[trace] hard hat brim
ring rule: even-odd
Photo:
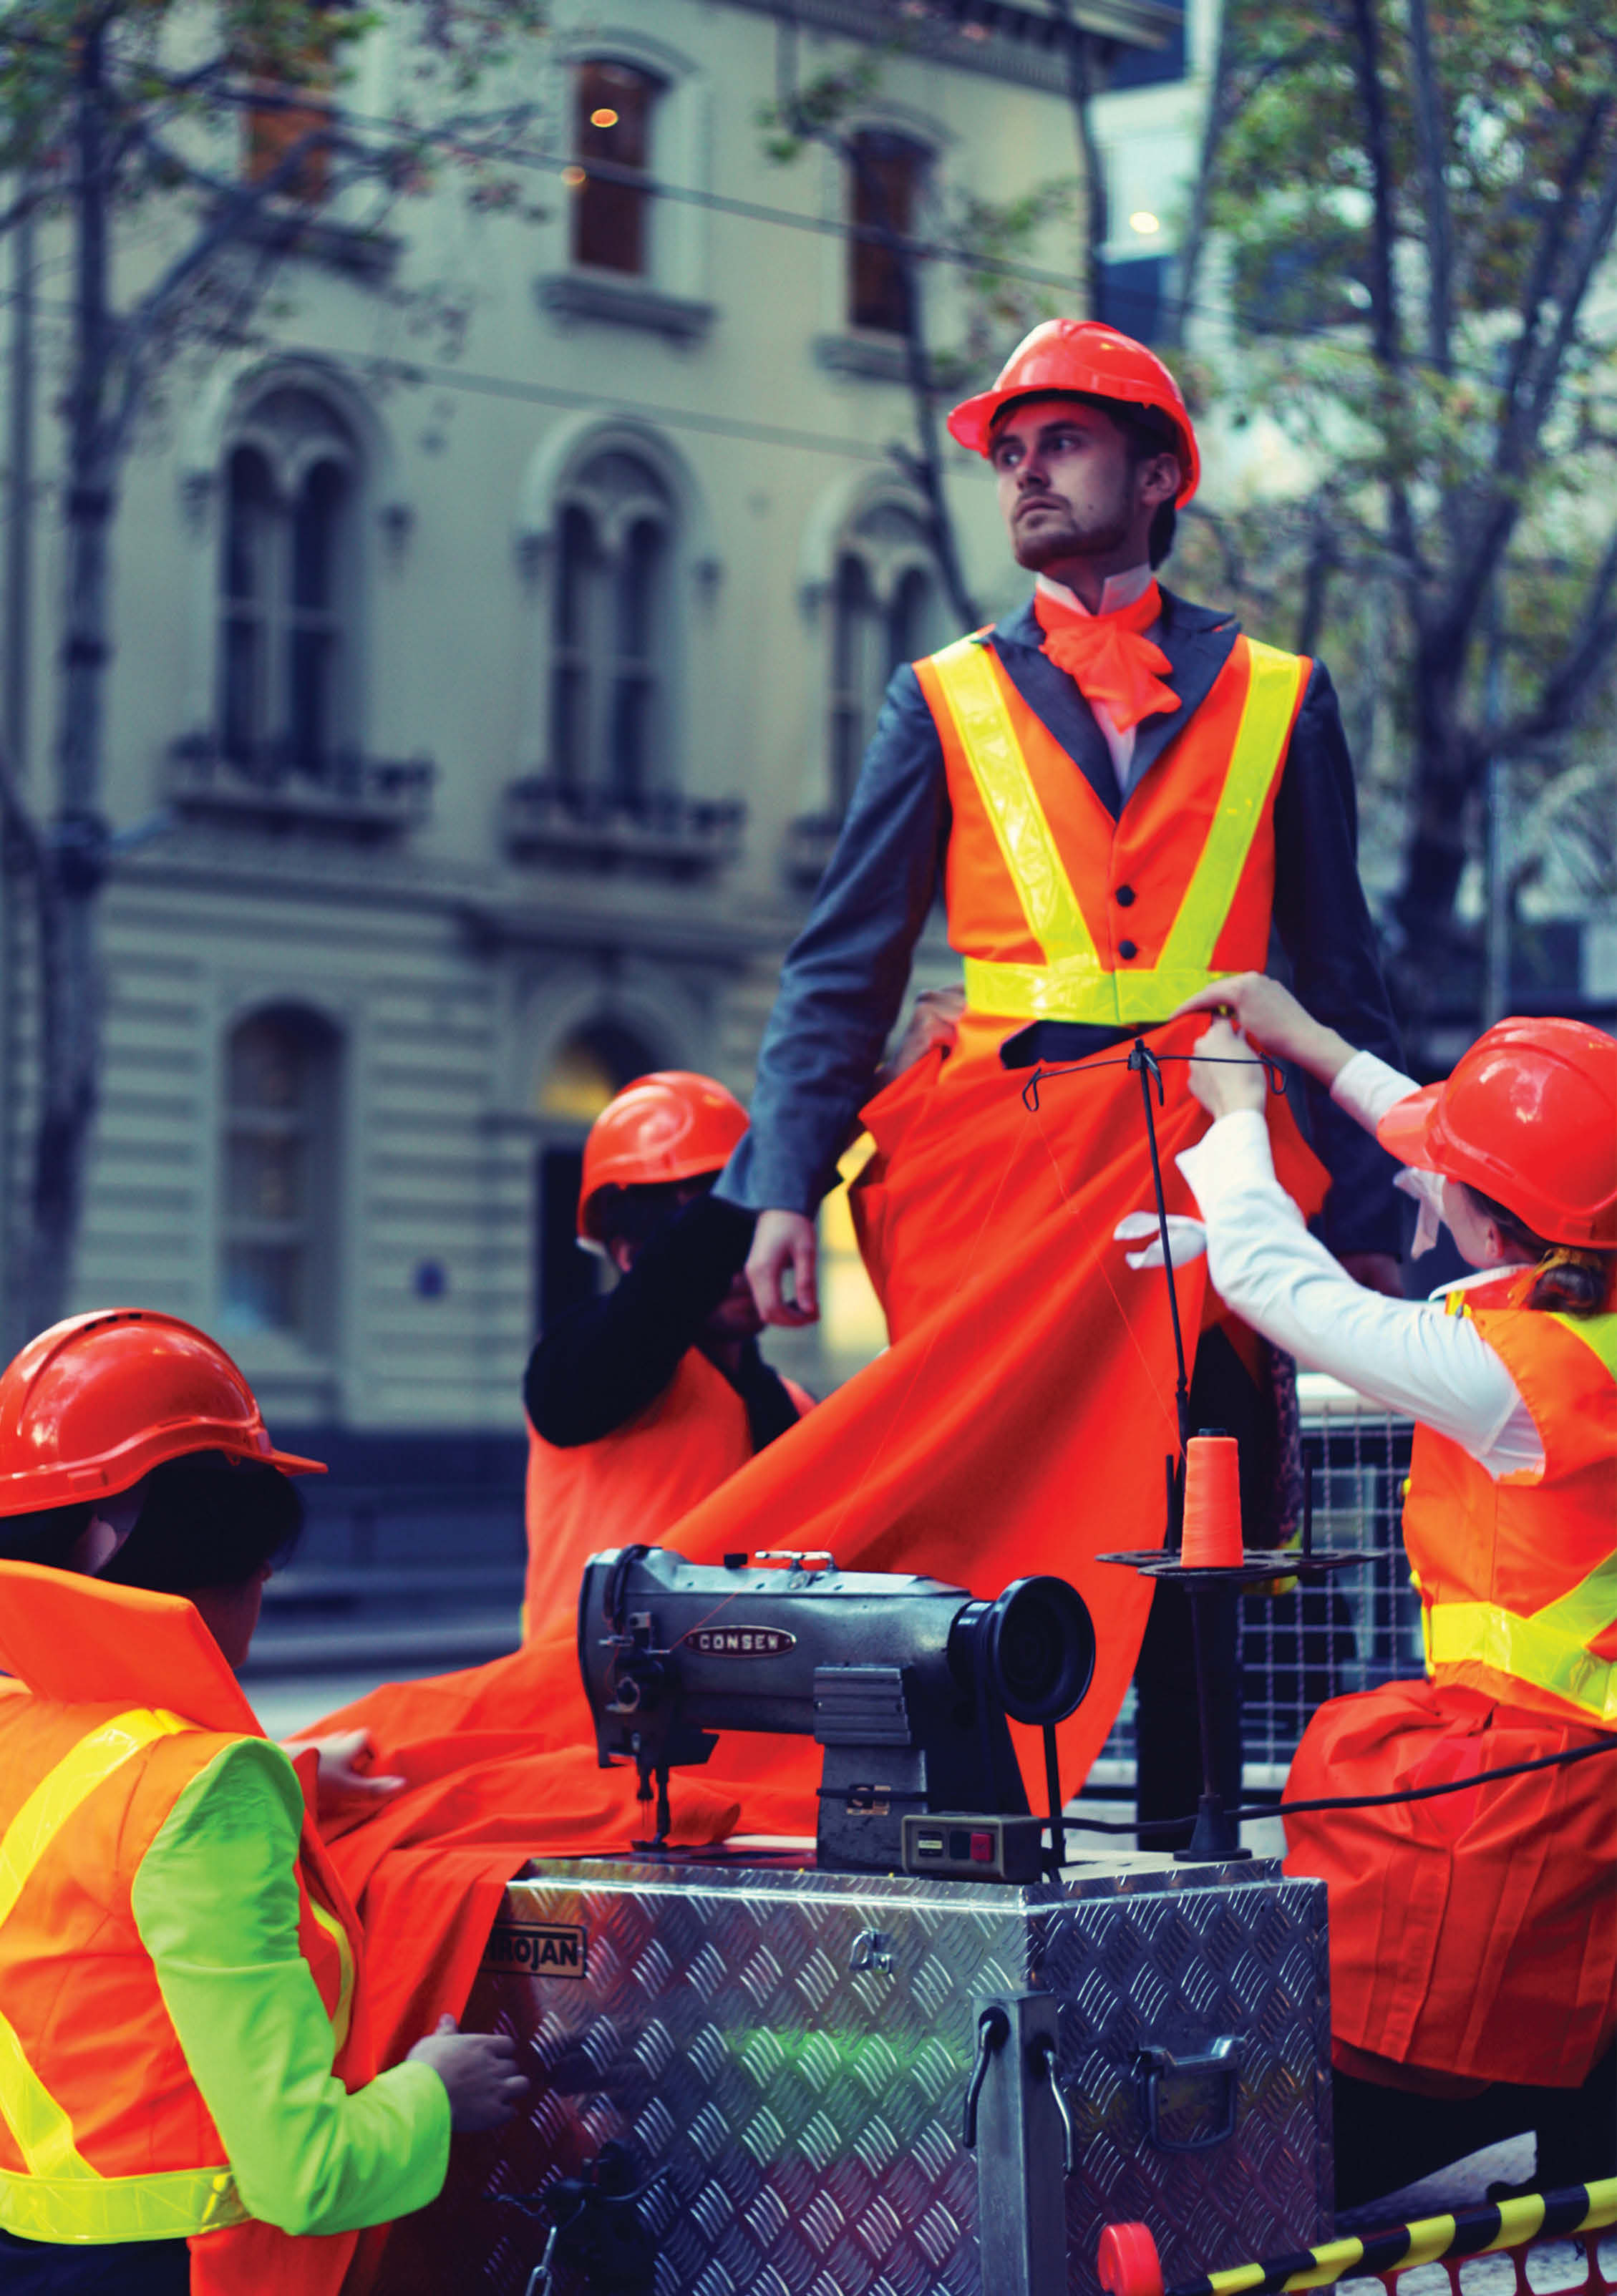
[[[1396,1103],[1382,1119],[1376,1128],[1376,1137],[1382,1147],[1405,1165],[1432,1170],[1441,1168],[1432,1159],[1430,1139],[1432,1123],[1446,1086],[1441,1083],[1420,1087]]]

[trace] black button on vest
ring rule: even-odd
[[[1134,889],[1127,884],[1116,888],[1115,898],[1120,905],[1126,907],[1132,905],[1136,898]]]
[[[1131,940],[1126,939],[1119,943],[1119,955],[1125,961],[1132,960],[1137,954],[1137,945]]]

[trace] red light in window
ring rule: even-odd
[[[570,189],[578,189],[587,182],[587,172],[582,167],[568,166],[562,170],[561,179],[563,184]]]
[[[603,107],[593,111],[590,115],[590,124],[598,128],[606,129],[618,126],[620,115],[617,111],[609,107]]]

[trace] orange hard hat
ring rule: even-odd
[[[997,416],[1015,400],[1052,395],[1079,394],[1154,409],[1170,420],[1176,435],[1182,478],[1174,502],[1182,507],[1197,490],[1201,466],[1193,425],[1181,392],[1168,367],[1146,347],[1103,323],[1057,318],[1041,323],[1015,348],[990,390],[964,400],[948,416],[948,432],[961,445],[986,455]]]
[[[295,1473],[326,1472],[318,1462],[279,1451],[273,1446],[252,1393],[234,1362],[209,1335],[175,1317],[137,1309],[115,1308],[60,1322],[30,1341],[0,1376],[0,1517],[31,1513],[127,1491],[159,1464],[194,1452],[212,1451]]]
[[[1546,1241],[1570,1246],[1600,1249],[1617,1247],[1617,1039],[1582,1021],[1559,1018],[1508,1018],[1490,1028],[1470,1047],[1446,1082],[1424,1087],[1399,1101],[1377,1127],[1381,1144],[1401,1160],[1469,1184],[1511,1211]]]
[[[585,1144],[577,1231],[582,1242],[603,1241],[594,1218],[597,1198],[605,1188],[661,1185],[720,1170],[748,1128],[748,1117],[741,1103],[717,1080],[685,1070],[648,1072],[620,1091],[595,1119]]]

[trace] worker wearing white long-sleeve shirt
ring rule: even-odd
[[[1403,1792],[1611,1742],[1617,1733],[1617,1042],[1577,1021],[1512,1020],[1487,1032],[1444,1086],[1422,1088],[1316,1022],[1273,980],[1244,974],[1215,984],[1188,1009],[1228,1008],[1199,1044],[1191,1086],[1216,1122],[1178,1160],[1205,1219],[1211,1280],[1226,1302],[1274,1343],[1418,1423],[1402,1528],[1423,1612],[1428,1676],[1334,1701],[1314,1716],[1292,1768],[1287,1800]],[[1515,2129],[1537,2129],[1540,2182],[1580,2181],[1617,2169],[1617,1772],[1610,1759],[1578,1759],[1460,1794],[1288,1818],[1288,1869],[1329,1883],[1339,2204],[1354,2202]],[[1269,1162],[1264,1076],[1236,1029],[1327,1084],[1337,1103],[1414,1168],[1426,1221],[1439,1212],[1477,1274],[1432,1302],[1396,1301],[1359,1288],[1309,1234]]]

